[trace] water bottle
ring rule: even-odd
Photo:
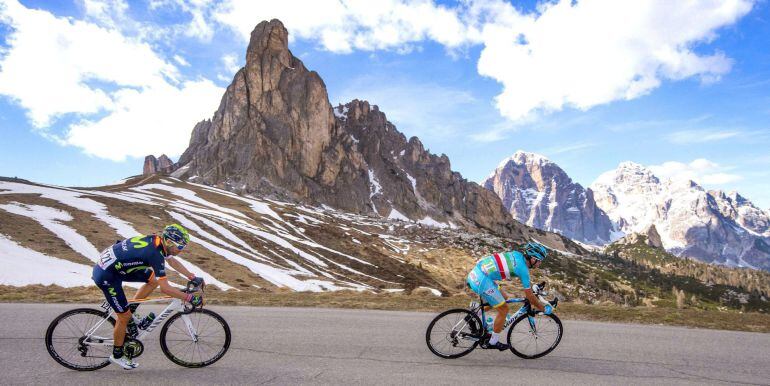
[[[493,328],[495,317],[493,316],[487,315],[485,316],[484,325],[488,332],[492,333],[493,332]],[[506,314],[506,320],[504,324],[504,325],[508,325],[512,320],[514,315],[510,314]]]
[[[138,325],[139,329],[146,330],[151,324],[154,320],[156,315],[152,312],[150,312],[146,317],[142,319],[140,323]]]
[[[492,333],[493,332],[493,328],[495,317],[490,315],[486,315],[485,318],[485,322],[484,320],[485,327],[489,333]]]
[[[131,319],[128,324],[127,327],[127,336],[132,339],[137,337],[138,333],[137,326],[133,319]]]

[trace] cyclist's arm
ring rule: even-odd
[[[192,280],[195,276],[194,274],[184,267],[184,265],[173,257],[169,257],[165,259],[167,263],[178,272],[187,278],[187,279]]]
[[[158,279],[159,286],[161,291],[165,294],[182,300],[187,300],[187,294],[183,292],[178,289],[171,286],[168,281],[166,276]]]
[[[534,294],[531,288],[528,288],[524,290],[525,296],[529,301],[532,306],[536,309],[540,311],[544,311],[544,306]]]
[[[165,261],[163,256],[158,253],[150,257],[150,262],[162,293],[179,299],[186,300],[187,298],[187,294],[173,287],[169,284],[165,269]]]

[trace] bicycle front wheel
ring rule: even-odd
[[[160,343],[163,353],[173,362],[181,366],[195,368],[204,367],[214,363],[223,357],[229,348],[231,337],[229,325],[220,315],[207,309],[197,309],[188,314],[178,313],[173,316],[163,325],[160,336]]]
[[[563,329],[560,319],[554,314],[546,315],[541,313],[531,317],[525,314],[517,318],[509,329],[508,336],[508,343],[512,352],[519,357],[526,359],[533,359],[541,357],[549,353],[557,347],[562,337]]]
[[[475,349],[483,335],[482,325],[480,319],[473,313],[465,309],[452,309],[439,314],[429,325],[426,332],[426,342],[431,352],[440,357],[449,359],[458,358],[468,354]]]
[[[54,360],[60,364],[70,369],[82,371],[90,371],[99,369],[109,365],[109,357],[112,353],[114,326],[115,322],[112,317],[108,317],[107,313],[100,310],[85,308],[80,308],[65,312],[52,321],[46,332],[45,339],[46,349]]]

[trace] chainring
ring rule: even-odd
[[[127,339],[124,343],[124,351],[125,355],[129,358],[136,358],[142,355],[144,351],[144,346],[142,342],[138,340],[134,339]]]

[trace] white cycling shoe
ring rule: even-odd
[[[112,354],[109,358],[110,362],[111,362],[121,367],[126,370],[130,370],[134,369],[138,367],[138,363],[133,362],[132,360],[127,358],[124,356],[120,358],[115,358]]]

